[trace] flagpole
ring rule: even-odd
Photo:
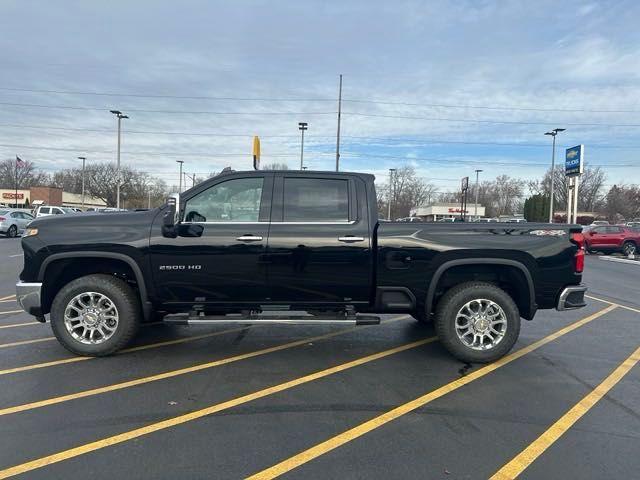
[[[15,169],[15,204],[14,202],[15,208],[17,208],[18,192],[18,158],[19,158],[16,154]]]

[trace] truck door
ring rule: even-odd
[[[292,305],[318,302],[321,306],[368,303],[371,291],[372,267],[371,242],[365,183],[355,176],[290,172],[275,178],[273,214],[267,250],[268,276],[272,301]]]
[[[157,217],[151,239],[151,257],[155,286],[158,297],[167,302],[224,306],[226,304],[238,306],[242,303],[264,302],[267,296],[266,275],[263,260],[268,238],[273,176],[268,173],[259,175],[250,173],[245,176],[221,177],[219,181],[181,195],[180,202],[183,219],[178,226],[178,238],[166,238],[161,235],[161,214]]]

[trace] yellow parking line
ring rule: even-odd
[[[21,310],[2,311],[1,310],[0,315],[6,314],[23,313],[24,313],[24,310],[20,309]]]
[[[270,387],[195,411],[154,423],[129,431],[43,457],[21,464],[0,471],[0,480],[16,475],[21,474],[59,462],[152,433],[179,425],[274,394],[371,362],[391,355],[436,341],[434,336],[360,358]]]
[[[275,352],[314,342],[331,338],[351,332],[357,329],[368,328],[366,327],[354,327],[335,332],[307,338],[259,350],[217,360],[180,369],[169,371],[154,375],[96,388],[25,404],[0,409],[0,416],[7,415],[51,405],[132,387],[178,376],[196,372]],[[405,315],[388,320],[384,324],[404,319]],[[86,359],[91,357],[75,357],[63,361],[69,363],[77,358]],[[0,375],[4,372],[14,373],[15,369],[0,371]],[[138,346],[134,349],[143,349]]]
[[[611,305],[602,310],[575,322],[539,340],[528,346],[507,355],[498,360],[460,378],[442,386],[424,395],[391,410],[312,447],[293,456],[271,467],[252,475],[248,480],[256,480],[273,479],[364,435],[425,405],[474,381],[520,358],[607,313],[618,307]]]
[[[640,360],[640,346],[602,382],[559,419],[532,443],[493,475],[491,480],[507,480],[516,478],[583,416],[627,374]]]
[[[12,299],[10,298],[15,298],[16,296],[16,294],[12,294],[14,295],[11,295],[0,298],[0,302],[2,300]]]
[[[592,296],[588,295],[585,295],[585,297],[594,300],[611,305],[615,305],[619,307],[636,313],[640,313],[640,309],[638,309],[624,305],[613,302],[607,300]]]
[[[45,337],[43,338],[35,339],[15,342],[3,344],[0,344],[0,349],[5,348],[17,346],[30,344],[43,342],[48,341],[55,340],[55,337]]]
[[[238,332],[248,327],[241,327],[215,332],[173,340],[155,343],[133,347],[121,350],[118,355],[132,352],[171,345],[179,344],[225,334]],[[78,356],[63,359],[11,368],[10,369],[0,370],[0,376],[37,369],[78,362],[91,360],[97,357],[86,357]]]
[[[13,298],[11,299],[4,299],[0,300],[0,303],[15,302],[17,302],[17,299]]]
[[[29,322],[16,324],[4,325],[0,325],[0,329],[12,328],[26,326],[40,324],[38,325],[42,325],[42,323],[40,322],[34,321],[36,322]]]

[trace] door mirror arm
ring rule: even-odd
[[[167,209],[163,215],[162,234],[164,237],[171,238],[176,238],[178,235],[177,227],[179,224],[179,194],[174,194],[167,198]]]

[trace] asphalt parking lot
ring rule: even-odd
[[[43,479],[72,478],[275,478],[481,478],[638,478],[640,463],[640,339],[640,266],[603,261],[588,256],[584,281],[591,287],[588,307],[572,312],[540,311],[533,322],[523,322],[520,340],[510,355],[487,367],[458,363],[433,339],[434,331],[403,315],[387,316],[382,326],[348,328],[313,326],[207,327],[145,326],[131,349],[109,358],[73,357],[53,339],[51,329],[19,311],[13,295],[15,280],[22,266],[20,239],[0,239],[0,476]]]

